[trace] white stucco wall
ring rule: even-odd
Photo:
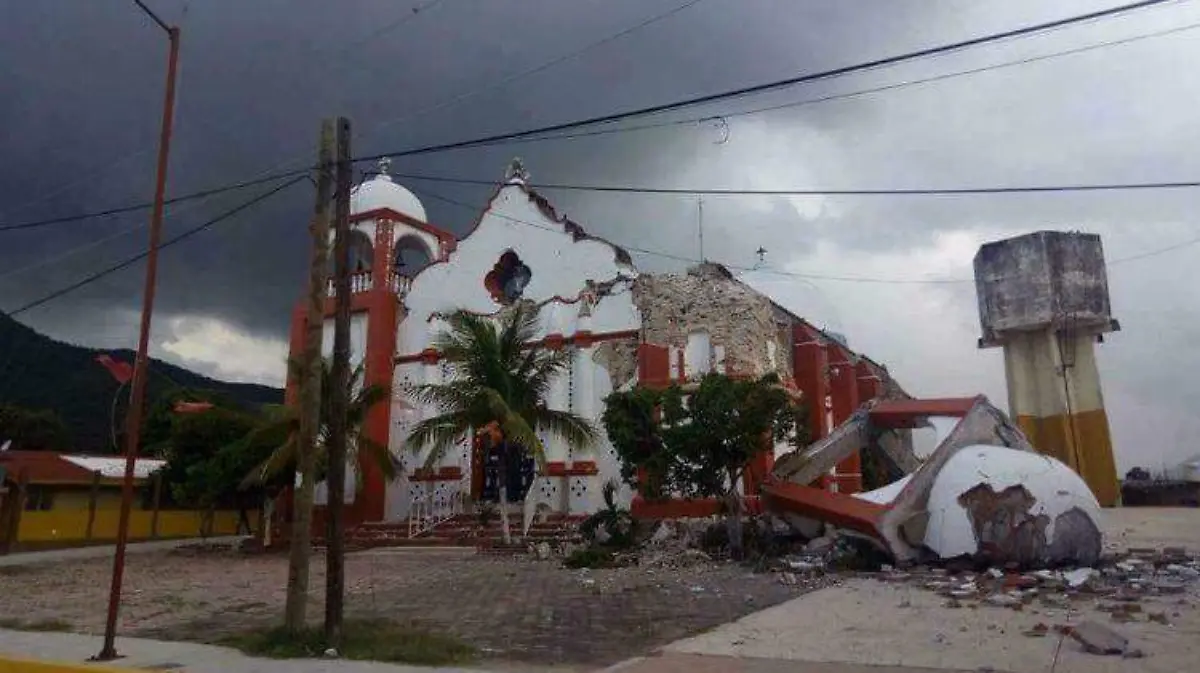
[[[640,314],[633,301],[630,282],[615,282],[581,315],[585,303],[578,300],[588,281],[599,284],[636,276],[636,270],[617,261],[617,252],[610,244],[590,239],[575,240],[562,224],[545,215],[519,185],[508,185],[500,191],[474,231],[459,243],[447,262],[429,266],[415,278],[404,300],[407,315],[398,328],[396,355],[415,355],[430,346],[435,335],[446,326],[435,315],[463,309],[490,316],[502,308],[484,286],[484,279],[504,253],[512,249],[532,273],[521,298],[541,304],[539,337],[557,333],[569,339],[582,330],[600,334],[640,329]],[[589,348],[570,347],[574,364],[554,385],[547,401],[552,408],[575,411],[592,419],[599,427],[604,397],[613,390],[607,369],[595,362],[595,345]],[[586,454],[572,453],[558,440],[546,438],[548,461],[595,460],[602,474],[590,480],[586,500],[593,508],[600,505],[599,485],[606,479],[619,476],[619,465],[610,444],[604,438]],[[399,402],[394,407],[390,448],[405,461],[405,475],[424,464],[428,454],[414,454],[404,445],[410,426],[436,409],[406,408]],[[415,362],[396,365],[394,383],[399,392],[405,385],[441,382],[447,375],[446,367]],[[407,516],[407,502],[418,492],[405,478],[392,485],[389,494],[389,519]],[[438,466],[458,465],[468,474],[470,469],[469,443],[447,453]],[[622,497],[626,502],[631,494],[624,487]]]

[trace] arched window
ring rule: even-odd
[[[406,235],[399,238],[396,242],[393,249],[393,268],[398,275],[411,277],[431,263],[433,257],[429,248],[426,243],[415,235]]]
[[[369,273],[373,267],[374,255],[373,245],[370,237],[364,232],[358,229],[354,229],[350,231],[349,246],[349,266],[351,274]],[[332,240],[328,254],[328,272],[331,278],[334,274],[336,266],[336,249]]]

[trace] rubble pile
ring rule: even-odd
[[[902,583],[936,593],[945,599],[942,605],[948,609],[1003,609],[1030,613],[1040,620],[1023,633],[1034,638],[1058,634],[1078,641],[1085,652],[1136,657],[1145,655],[1116,630],[1120,625],[1137,622],[1172,626],[1184,609],[1200,604],[1200,557],[1176,546],[1159,549],[1136,548],[1103,557],[1094,567],[1025,571],[1013,566],[977,571],[967,564],[946,563],[938,566],[924,565],[901,570],[886,564],[868,575],[888,583]],[[854,553],[840,537],[824,537],[811,541],[802,553],[777,560],[773,568],[782,584],[793,584],[818,575],[833,574],[846,553]],[[1097,621],[1110,621],[1110,627]],[[1093,615],[1098,619],[1081,619]]]

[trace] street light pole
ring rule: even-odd
[[[180,29],[165,23],[139,0],[134,0],[137,5],[167,32],[170,42],[165,97],[163,107],[157,164],[155,194],[149,233],[149,242],[138,346],[131,385],[130,404],[126,419],[125,471],[103,647],[95,659],[104,662],[118,657],[115,647],[115,635],[120,602],[130,517],[134,492],[134,474],[139,445],[146,384],[149,337],[154,304],[158,257],[161,234],[169,154],[173,122],[178,58],[180,43]]]

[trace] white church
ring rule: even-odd
[[[350,522],[411,522],[413,531],[463,512],[471,504],[496,499],[497,470],[507,469],[510,498],[525,507],[581,516],[601,507],[601,484],[620,475],[614,448],[603,438],[587,451],[574,452],[550,436],[545,438],[547,464],[540,474],[530,459],[502,467],[467,436],[431,470],[422,469],[426,458],[405,447],[409,427],[439,410],[420,407],[403,394],[406,384],[443,382],[450,369],[431,344],[445,324],[441,316],[460,309],[493,317],[517,301],[532,302],[539,309],[542,347],[569,350],[573,364],[555,384],[547,404],[591,419],[600,428],[605,396],[614,390],[638,386],[664,386],[715,371],[755,377],[774,371],[807,400],[812,436],[821,437],[868,399],[897,388],[885,369],[743,283],[718,264],[703,264],[680,274],[640,274],[627,252],[561,215],[535,190],[520,163],[515,160],[470,230],[458,238],[430,223],[420,199],[390,176],[386,159],[376,173],[353,188],[351,204],[352,307],[351,358],[364,364],[364,382],[389,386],[393,392],[391,404],[380,404],[369,413],[363,434],[388,445],[402,467],[399,477],[389,484],[371,464],[358,465],[361,476],[348,475],[347,498]],[[850,460],[829,477],[843,492],[861,489],[861,466]],[[292,314],[291,353],[304,349],[305,315],[302,301]],[[332,352],[332,281],[325,313],[323,351]],[[769,469],[774,456],[764,455],[762,464],[747,472],[747,493]],[[620,497],[628,505],[650,507],[624,487]],[[296,400],[296,382],[288,381],[288,403]]]

